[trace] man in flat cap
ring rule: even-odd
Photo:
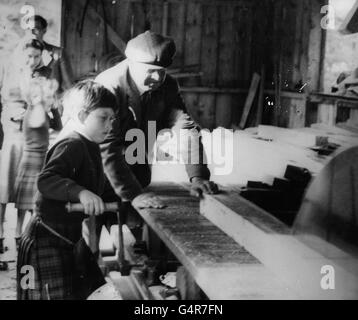
[[[161,208],[163,204],[160,199],[153,194],[143,192],[143,188],[150,184],[151,178],[151,172],[148,163],[129,166],[124,157],[124,149],[131,143],[124,141],[126,132],[134,127],[143,130],[147,141],[148,121],[156,121],[156,133],[163,129],[184,129],[188,133],[187,138],[198,134],[200,129],[188,114],[183,100],[180,94],[176,80],[166,73],[166,68],[170,66],[176,51],[174,41],[170,38],[152,32],[146,31],[128,42],[125,53],[127,58],[113,67],[103,72],[97,76],[96,81],[104,85],[116,95],[119,107],[118,121],[113,122],[113,129],[102,146],[102,156],[106,174],[114,191],[124,202],[128,202],[140,207],[148,207]],[[199,196],[203,193],[217,193],[218,189],[216,184],[210,181],[210,173],[207,167],[203,162],[204,154],[200,139],[196,139],[197,144],[191,147],[195,152],[200,153],[200,161],[194,165],[189,163],[185,165],[188,176],[192,184],[192,193]],[[147,156],[153,146],[145,146]],[[179,152],[183,154],[188,153],[188,146]]]

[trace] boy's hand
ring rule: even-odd
[[[134,198],[132,202],[132,206],[136,208],[152,208],[161,209],[165,207],[165,205],[161,199],[153,193],[149,192],[150,193],[143,193]]]
[[[103,214],[103,213],[105,209],[104,204],[101,198],[95,194],[88,190],[82,190],[79,194],[79,199],[81,203],[84,207],[84,213],[87,215],[98,215]]]

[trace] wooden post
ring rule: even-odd
[[[113,29],[110,25],[107,24],[107,32],[109,39],[116,47],[123,55],[126,47],[126,44],[121,38]],[[98,13],[96,11],[90,3],[88,6],[88,10],[87,12],[90,18],[94,20],[99,19],[102,23],[106,23],[105,22],[102,16]],[[84,8],[85,4],[85,0],[79,0],[75,2],[80,5],[80,7]]]
[[[258,106],[257,111],[256,122],[256,126],[258,126],[262,121],[263,107],[264,103],[264,99],[265,81],[265,65],[262,65],[261,72],[261,78],[259,94]]]
[[[260,78],[260,76],[256,73],[254,73],[249,91],[245,104],[243,112],[239,126],[243,130],[245,126],[251,109],[255,96],[259,84]]]
[[[163,35],[167,35],[168,33],[168,21],[169,7],[169,3],[166,1],[164,1],[163,4],[163,10],[162,27],[162,33]]]

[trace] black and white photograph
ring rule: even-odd
[[[120,300],[129,319],[194,317],[216,319],[227,315],[234,305],[228,305],[229,301],[268,300],[358,300],[358,0],[0,0],[0,301],[11,300]]]

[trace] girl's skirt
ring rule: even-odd
[[[18,174],[16,179],[15,188],[16,192],[15,207],[22,210],[34,210],[34,198],[37,191],[37,182],[38,176],[42,169],[45,160],[46,152],[30,151],[24,151],[20,164]]]
[[[21,130],[10,132],[12,133],[6,132],[4,127],[4,141],[1,152],[0,161],[0,203],[4,204],[16,201],[16,193],[15,186],[18,170],[22,155],[23,141],[23,136]]]

